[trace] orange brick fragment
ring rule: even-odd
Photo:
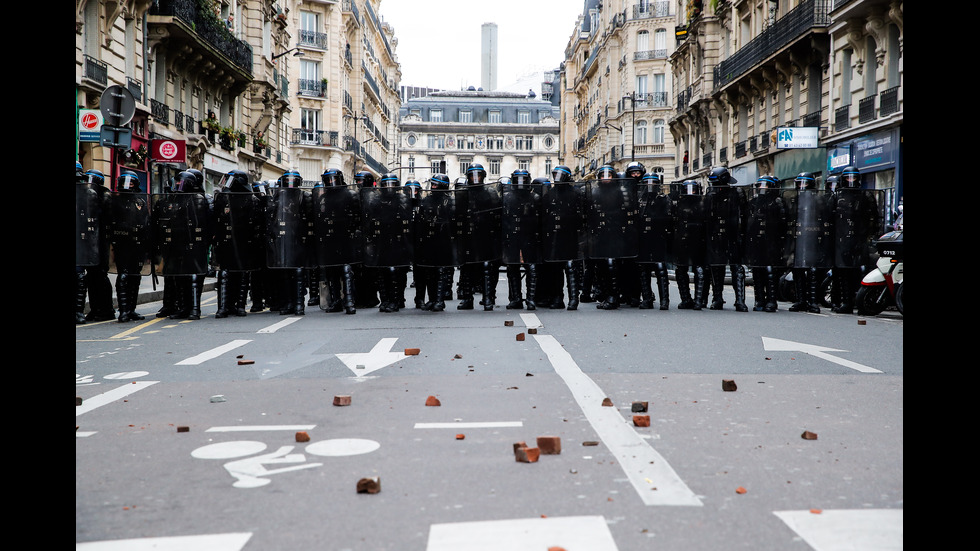
[[[801,436],[801,438],[808,440],[817,440],[817,434],[809,431],[804,431]]]
[[[369,477],[367,478],[363,478],[358,481],[356,487],[357,493],[375,494],[380,492],[380,481],[379,477]]]
[[[517,333],[516,340],[519,341],[524,341],[525,339],[525,334],[523,333],[519,333],[518,335]]]
[[[557,436],[541,436],[536,438],[537,445],[542,455],[557,455],[561,453],[561,439]]]
[[[519,462],[532,463],[538,461],[540,454],[540,448],[535,448],[521,447],[516,450],[515,455],[515,459]]]
[[[439,399],[438,399],[434,396],[428,396],[425,403],[426,406],[441,406],[441,403]]]
[[[601,405],[607,407],[612,407],[613,403],[610,398],[606,397],[607,398],[604,398]]]
[[[465,435],[463,434],[456,434],[455,438],[458,440],[462,440],[465,439]]]
[[[177,430],[178,433],[185,432],[189,432],[189,427],[187,426],[178,426],[176,430]]]
[[[722,387],[723,391],[736,391],[737,387],[736,383],[732,380],[722,380]]]
[[[254,364],[254,360],[240,360],[236,363],[239,365],[249,365]]]
[[[335,395],[333,401],[333,406],[349,406],[351,403],[351,395]]]
[[[418,348],[408,348],[404,349],[404,354],[407,355],[419,355],[420,353],[420,349]]]
[[[632,416],[634,426],[641,427],[650,427],[650,415],[634,415]]]
[[[307,442],[311,439],[307,432],[303,431],[298,431],[295,436],[296,443],[297,442]]]
[[[747,490],[743,487],[740,487],[736,488],[736,493],[739,494],[743,494],[747,493]]]

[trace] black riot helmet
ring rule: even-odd
[[[568,183],[572,182],[572,173],[568,166],[560,165],[555,167],[552,171],[552,179],[554,183]]]
[[[691,180],[683,181],[681,191],[681,195],[702,195],[702,185],[696,180]]]
[[[303,181],[299,172],[294,169],[286,171],[278,180],[278,187],[285,188],[297,188],[301,187]]]
[[[357,185],[362,188],[365,187],[376,187],[376,182],[373,173],[366,171],[360,171],[354,175],[354,180]]]
[[[640,180],[646,172],[645,168],[641,163],[637,161],[633,161],[628,164],[625,172],[627,177],[632,178],[636,180]]]
[[[802,172],[795,178],[795,182],[797,190],[811,190],[816,189],[816,181],[812,173],[806,172]]]
[[[521,189],[525,189],[529,187],[531,183],[531,178],[527,170],[519,169],[511,173],[509,184],[516,188]]]
[[[450,187],[450,181],[447,175],[442,173],[436,173],[431,176],[429,180],[430,185],[430,189],[437,190],[448,190]]]
[[[327,169],[321,176],[321,181],[323,185],[328,187],[337,186],[345,186],[343,174],[339,169]]]
[[[193,176],[193,187],[190,191],[198,193],[204,193],[204,185],[205,179],[203,174],[200,170],[191,168],[185,171]]]
[[[826,179],[824,185],[824,189],[831,192],[836,191],[840,183],[840,179],[838,175],[829,175]]]
[[[466,185],[482,185],[485,181],[487,173],[482,164],[477,163],[470,165],[466,172]]]
[[[861,178],[859,170],[856,167],[849,165],[842,170],[840,174],[840,182],[842,187],[852,189],[861,188]]]
[[[103,173],[100,171],[92,169],[86,172],[85,175],[85,181],[88,183],[93,185],[104,186],[105,180]]]
[[[115,190],[118,192],[136,192],[140,191],[140,180],[135,172],[129,170],[125,170],[116,178],[116,186]]]
[[[737,180],[733,178],[727,168],[728,167],[713,167],[708,174],[708,180],[711,186],[729,186],[737,183]]]
[[[186,170],[179,173],[177,176],[173,186],[173,191],[177,193],[194,193],[197,189],[197,180],[195,175],[188,170]]]
[[[404,185],[405,189],[405,193],[413,200],[417,200],[420,198],[421,186],[419,182],[415,178],[411,178],[406,181]]]
[[[539,177],[532,180],[531,184],[534,185],[541,186],[542,190],[545,187],[550,186],[552,183],[548,178],[544,177]]]
[[[219,189],[226,190],[230,192],[249,192],[253,190],[249,182],[249,178],[247,172],[240,170],[232,170],[225,174],[219,187]]]
[[[618,175],[614,168],[609,165],[604,165],[599,168],[597,172],[597,176],[598,180],[603,181],[610,181],[616,179]]]
[[[658,186],[662,183],[662,179],[659,174],[653,173],[645,173],[641,178],[641,183],[652,187]]]
[[[253,193],[259,196],[263,196],[267,195],[268,191],[268,185],[266,181],[260,181],[262,180],[253,182],[252,187]]]
[[[378,183],[378,187],[400,187],[399,179],[397,174],[393,173],[387,173],[383,175]]]
[[[763,175],[758,178],[754,186],[759,189],[777,189],[779,186],[779,180],[773,176],[766,174],[768,175]]]
[[[80,162],[76,161],[76,172],[75,179],[76,183],[83,182],[85,178],[83,166]]]

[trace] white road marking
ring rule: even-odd
[[[430,528],[426,551],[497,551],[503,549],[510,551],[539,551],[555,547],[570,549],[586,549],[590,551],[618,551],[605,519],[601,516],[579,516],[575,517],[555,517],[434,524]]]
[[[82,438],[87,437],[93,435],[97,433],[97,431],[76,431],[76,438]]]
[[[406,358],[404,351],[396,352],[392,352],[391,348],[397,340],[397,338],[382,338],[369,352],[363,353],[346,353],[336,354],[337,358],[341,360],[355,375],[361,376],[369,374],[374,371]]]
[[[297,317],[289,317],[277,323],[262,329],[258,330],[257,333],[274,333],[278,330],[289,325],[298,321],[303,318]]]
[[[206,361],[217,357],[227,352],[251,342],[251,340],[235,340],[228,343],[179,362],[174,365],[198,365]]]
[[[774,513],[816,551],[849,551],[859,549],[863,551],[901,551],[903,547],[903,531],[904,509],[859,509],[857,510],[824,510],[817,514],[810,511],[775,511]]]
[[[239,551],[244,548],[252,533],[228,533],[221,534],[129,539],[76,543],[76,551]]]
[[[547,355],[555,370],[563,379],[592,426],[608,449],[615,455],[624,472],[645,505],[701,506],[702,502],[684,483],[663,457],[629,425],[616,408],[602,406],[601,401],[607,396],[597,384],[583,372],[557,340],[552,335],[535,335],[536,340]]]
[[[446,422],[440,423],[436,422],[430,423],[416,423],[413,428],[420,429],[432,429],[455,428],[462,428],[466,429],[475,428],[503,428],[522,427],[523,423],[519,421],[515,422]]]
[[[527,328],[539,328],[543,327],[539,319],[536,314],[528,313],[523,313],[519,315],[525,324]]]
[[[208,428],[205,432],[239,432],[262,431],[288,431],[311,430],[317,425],[246,425],[244,426],[220,426]]]
[[[76,417],[102,406],[113,402],[157,383],[159,381],[140,381],[123,385],[114,389],[84,400],[81,406],[76,406]]]
[[[842,350],[808,344],[765,337],[762,337],[763,341],[764,349],[768,351],[782,351],[801,352],[865,373],[882,373],[881,371],[858,363],[840,358],[826,353],[827,352],[844,352]]]

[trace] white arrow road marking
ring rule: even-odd
[[[206,361],[217,357],[227,352],[251,342],[251,340],[235,340],[228,343],[179,362],[174,365],[198,365]]]
[[[804,353],[865,373],[882,373],[881,371],[861,364],[840,358],[826,353],[827,352],[846,352],[842,350],[795,342],[765,337],[762,337],[765,351],[795,351]]]
[[[390,352],[391,348],[397,340],[397,338],[383,338],[374,346],[370,352],[364,353],[344,353],[335,355],[356,375],[360,376],[368,374],[405,358],[404,352]]]
[[[701,501],[684,483],[663,457],[630,426],[616,408],[602,406],[601,402],[606,395],[598,385],[584,373],[556,339],[550,335],[535,335],[536,340],[572,393],[583,412],[604,443],[615,456],[645,505],[665,505],[702,506]]]
[[[586,549],[592,551],[616,551],[617,547],[606,522],[602,516],[579,516],[575,517],[555,517],[434,524],[430,528],[426,551],[497,551],[503,549],[510,551],[538,551],[558,546],[567,549]]]
[[[807,511],[775,511],[774,514],[782,520],[816,551],[849,551],[859,549],[863,551],[901,551],[903,547],[903,531],[904,513],[903,509],[861,509],[857,510],[824,510],[818,514]]]
[[[250,539],[252,533],[229,533],[206,535],[166,537],[100,541],[76,543],[76,551],[240,551]]]
[[[274,333],[278,330],[289,325],[298,321],[303,318],[297,317],[291,317],[277,323],[262,329],[258,330],[257,333]]]
[[[129,395],[155,384],[160,381],[136,381],[84,400],[81,406],[76,406],[76,417]]]
[[[543,326],[540,321],[536,314],[528,313],[523,313],[519,315],[525,324],[527,328],[542,328]]]

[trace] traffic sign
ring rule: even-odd
[[[114,85],[106,88],[100,99],[100,110],[104,118],[104,124],[111,126],[123,126],[129,123],[132,119],[135,113],[136,103],[133,94],[127,89],[118,85]]]

